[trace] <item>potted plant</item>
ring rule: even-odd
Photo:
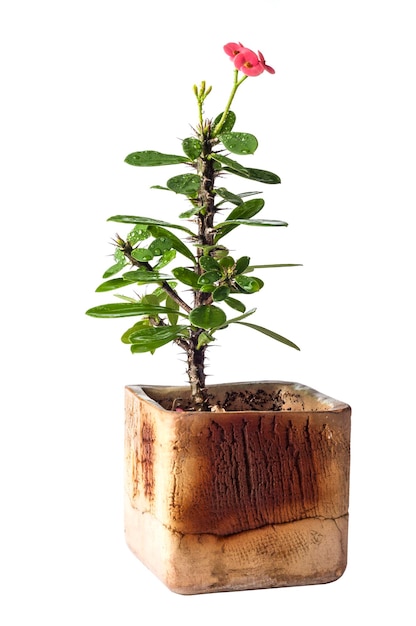
[[[126,490],[125,529],[128,546],[171,590],[186,594],[322,583],[338,579],[346,568],[348,516],[350,406],[300,384],[275,381],[205,384],[205,361],[207,350],[230,325],[238,325],[248,332],[256,331],[297,350],[296,344],[273,331],[251,322],[255,308],[246,309],[246,301],[264,287],[263,279],[256,275],[264,269],[284,267],[291,264],[260,265],[244,254],[230,254],[226,237],[237,228],[275,228],[287,226],[285,221],[258,217],[265,204],[258,191],[238,193],[235,188],[238,177],[267,185],[281,183],[277,174],[241,163],[239,158],[254,154],[258,144],[255,135],[235,130],[236,116],[231,108],[238,89],[250,77],[274,72],[260,52],[256,53],[237,42],[223,47],[233,64],[233,86],[224,110],[214,118],[205,119],[204,103],[211,90],[204,82],[194,88],[199,117],[193,135],[181,141],[183,154],[166,154],[151,150],[129,153],[125,162],[136,167],[184,165],[184,173],[170,177],[160,192],[182,194],[190,202],[178,221],[167,222],[153,216],[115,215],[109,221],[129,225],[127,235],[115,235],[114,261],[96,291],[123,290],[117,301],[87,310],[88,315],[101,318],[133,317],[121,339],[134,353],[155,352],[172,341],[186,354],[188,386],[179,387],[127,385],[125,410]],[[133,294],[125,295],[126,287],[133,287]]]

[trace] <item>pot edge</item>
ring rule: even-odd
[[[272,380],[267,380],[245,381],[220,383],[207,385],[207,389],[211,390],[238,387],[243,386],[248,387],[261,385],[270,387],[283,386],[290,389],[294,392],[311,397],[321,406],[313,411],[314,413],[327,412],[332,412],[351,411],[350,405],[342,401],[338,400],[302,383],[290,381]],[[126,385],[125,388],[143,400],[150,403],[155,406],[161,411],[170,414],[175,412],[166,409],[156,400],[149,395],[153,392],[158,393],[165,389],[167,395],[186,394],[189,390],[189,386],[185,385],[164,385],[142,384],[134,384],[132,385]],[[213,416],[211,412],[206,412],[184,411],[183,414],[188,415],[194,414],[203,415],[201,414]],[[286,410],[283,407],[278,413],[292,413],[297,412],[290,409]],[[261,413],[274,413],[277,411],[271,410],[262,410]],[[260,411],[247,409],[245,413],[257,413]],[[226,411],[230,414],[240,412],[241,410],[236,411]]]

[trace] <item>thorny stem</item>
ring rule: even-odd
[[[211,88],[205,89],[205,82],[202,83],[199,91],[194,85],[194,91],[198,101],[199,123],[199,138],[202,144],[201,154],[197,161],[197,172],[200,177],[200,184],[197,197],[193,202],[200,208],[195,217],[198,229],[196,271],[200,276],[203,272],[199,261],[205,250],[214,246],[214,225],[215,207],[214,200],[215,196],[214,187],[215,173],[214,162],[210,157],[213,147],[218,141],[217,137],[221,131],[225,122],[237,90],[247,77],[245,74],[239,81],[239,72],[235,69],[234,82],[227,104],[218,124],[213,129],[210,121],[203,121],[203,103]],[[199,340],[203,330],[199,328],[191,329],[187,354],[188,367],[187,371],[190,384],[192,397],[196,410],[209,410],[208,392],[206,388],[205,361],[206,345],[199,346]],[[194,307],[212,304],[212,294],[196,290],[194,294]]]
[[[215,172],[214,162],[210,157],[214,143],[211,136],[211,126],[210,121],[200,125],[200,140],[202,144],[202,150],[197,162],[197,171],[200,177],[200,185],[195,204],[201,208],[195,217],[198,229],[197,264],[195,269],[200,276],[203,271],[199,262],[205,248],[214,245],[214,223],[215,209],[214,200],[215,196],[214,189]],[[204,330],[197,328],[191,330],[188,354],[188,375],[193,401],[197,410],[208,410],[209,406],[207,388],[206,390],[205,362],[206,344],[198,347],[199,339]],[[196,290],[194,294],[194,307],[211,304],[212,300],[212,294]]]

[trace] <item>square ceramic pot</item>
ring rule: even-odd
[[[197,412],[172,410],[179,397],[184,404],[190,392],[187,387],[126,386],[126,430],[125,531],[128,545],[141,561],[173,592],[188,594],[314,584],[334,581],[343,574],[347,561],[347,544],[349,481],[350,406],[302,385],[282,382],[251,382],[209,386],[214,405],[220,403],[226,412]]]

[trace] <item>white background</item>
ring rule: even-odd
[[[230,2],[107,0],[16,1],[3,4],[0,17],[1,95],[1,355],[3,363],[0,446],[1,484],[0,621],[7,626],[37,623],[47,625],[137,624],[167,622],[173,625],[269,623],[319,626],[386,622],[405,625],[414,623],[414,464],[414,238],[416,129],[414,3],[410,0],[265,0]],[[268,379],[299,381],[352,405],[353,419],[349,565],[342,579],[329,585],[184,597],[169,592],[125,547],[123,533],[123,387],[130,383],[183,383],[185,370],[172,347],[152,355],[133,356],[118,339],[127,322],[95,320],[83,315],[86,309],[113,297],[93,293],[110,261],[110,241],[116,227],[105,219],[119,212],[175,219],[185,202],[172,194],[148,189],[153,184],[164,184],[176,168],[137,169],[124,164],[126,154],[144,148],[176,153],[197,118],[192,86],[204,79],[215,87],[205,106],[208,117],[218,114],[224,106],[232,80],[232,66],[221,47],[230,40],[262,51],[277,73],[246,80],[235,102],[238,130],[255,133],[261,145],[245,163],[278,172],[283,185],[264,187],[264,216],[290,222],[287,230],[241,229],[240,254],[251,254],[252,262],[298,262],[304,267],[265,272],[266,289],[249,303],[258,306],[257,320],[301,345],[299,353],[242,327],[225,334],[209,358],[210,382]],[[226,185],[236,192],[239,180]]]

